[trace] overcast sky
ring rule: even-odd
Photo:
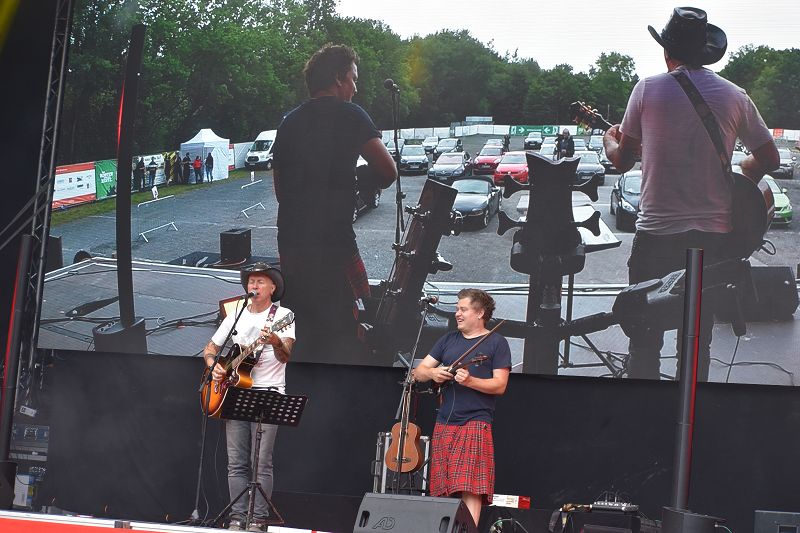
[[[581,1],[439,0],[339,0],[338,12],[343,16],[381,20],[401,37],[424,36],[445,29],[455,30],[466,29],[478,40],[493,47],[500,54],[517,50],[518,56],[536,59],[541,67],[548,69],[560,63],[569,63],[577,71],[587,72],[601,52],[615,51],[631,56],[635,62],[637,74],[644,77],[665,71],[662,50],[646,29],[651,24],[659,33],[668,20],[674,7],[679,4],[674,0],[604,1]],[[800,47],[800,0],[770,0],[759,2],[740,0],[706,0],[694,5],[707,11],[709,22],[722,28],[728,36],[728,54],[711,68],[718,71],[724,67],[730,53],[747,44],[766,45],[776,49]]]

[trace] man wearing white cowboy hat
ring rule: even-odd
[[[233,342],[242,345],[249,345],[260,338],[264,343],[264,348],[250,373],[253,388],[270,389],[285,394],[285,368],[291,354],[295,333],[293,322],[277,333],[269,331],[270,326],[288,315],[291,311],[277,303],[284,295],[284,282],[281,271],[265,263],[256,263],[241,271],[241,282],[244,289],[252,295],[235,326],[235,333],[232,337]],[[257,424],[243,421],[225,420],[228,460],[228,479],[230,495],[234,497],[243,491],[251,477],[250,460],[251,450]],[[262,425],[263,433],[260,447],[258,480],[268,497],[271,497],[273,485],[273,464],[272,455],[277,429],[275,425]],[[221,350],[239,312],[238,308],[235,313],[229,313],[206,346],[203,354],[207,366],[211,366],[217,353]],[[248,498],[240,498],[231,509],[230,530],[242,530],[248,504]],[[268,516],[268,507],[263,498],[256,496],[255,521],[251,530],[266,531],[264,521]],[[226,370],[219,362],[212,371],[213,380],[220,381],[226,377]]]
[[[744,90],[702,66],[720,61],[727,49],[727,38],[722,29],[708,23],[705,10],[691,7],[677,7],[661,33],[648,26],[649,32],[662,47],[668,72],[643,79],[633,88],[622,123],[610,128],[603,139],[607,157],[622,173],[631,170],[640,151],[642,176],[640,210],[628,265],[630,284],[663,277],[670,272],[684,268],[686,248],[703,248],[705,265],[728,258],[732,226],[732,193],[715,145],[678,78],[685,76],[695,87],[713,113],[721,135],[721,149],[729,158],[738,137],[752,153],[740,163],[742,172],[754,181],[779,165],[779,157],[771,135],[755,106]],[[663,331],[642,328],[630,337],[628,377],[658,379],[660,375],[660,351],[663,344]],[[703,305],[702,310],[698,380],[707,380],[710,362],[710,347],[713,319],[711,306]]]

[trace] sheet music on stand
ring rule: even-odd
[[[245,528],[249,528],[253,521],[256,492],[262,496],[270,510],[270,517],[265,522],[270,525],[284,525],[284,520],[258,481],[257,476],[262,429],[260,424],[298,426],[304,408],[308,400],[308,396],[295,396],[282,394],[274,390],[264,389],[229,387],[219,414],[220,418],[258,423],[252,467],[251,481],[217,516],[211,523],[217,524],[228,514],[235,502],[250,492],[248,511],[245,520]]]
[[[220,418],[227,419],[254,422],[259,422],[276,425],[298,426],[302,412],[308,400],[308,396],[295,396],[282,394],[273,390],[251,389],[232,387],[227,390],[226,398],[221,409]]]

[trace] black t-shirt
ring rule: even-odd
[[[280,176],[276,184],[279,202],[278,219],[278,242],[281,247],[325,245],[330,246],[344,245],[348,248],[355,245],[355,234],[352,227],[352,219],[355,206],[355,186],[356,162],[362,146],[372,138],[380,137],[380,133],[367,113],[356,104],[339,101],[334,96],[310,99],[287,114],[278,129],[273,147],[273,163]]]
[[[437,421],[454,425],[462,425],[470,421],[475,420],[492,423],[496,396],[483,393],[457,383],[454,380],[444,385],[443,400],[438,412]],[[487,339],[471,354],[466,357],[467,361],[473,357],[482,354],[489,355],[489,359],[478,364],[468,367],[470,375],[484,379],[493,377],[493,369],[511,368],[511,356],[509,344],[505,337],[495,333]],[[449,366],[483,337],[467,339],[457,330],[440,337],[429,354],[445,366]]]

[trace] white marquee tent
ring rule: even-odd
[[[181,159],[188,153],[191,160],[194,161],[195,157],[199,155],[204,164],[207,153],[211,152],[214,160],[213,173],[213,179],[228,179],[229,151],[230,140],[217,136],[210,128],[206,128],[200,130],[194,137],[187,141],[181,143],[180,152]],[[203,166],[203,175],[205,180],[205,163]]]

